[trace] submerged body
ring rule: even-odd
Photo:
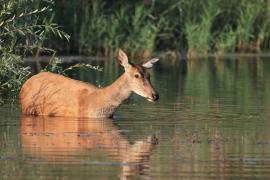
[[[76,161],[80,162],[84,160],[79,157],[84,153],[93,151],[94,155],[96,150],[101,151],[104,157],[108,156],[113,157],[115,161],[125,164],[125,166],[122,166],[121,175],[123,178],[134,174],[141,173],[146,169],[141,167],[148,167],[150,157],[155,146],[159,142],[155,135],[151,135],[144,139],[136,140],[131,144],[127,138],[122,134],[120,129],[108,118],[97,118],[99,119],[92,118],[86,119],[62,117],[56,117],[52,118],[44,116],[31,117],[29,116],[22,116],[20,123],[20,140],[23,153],[30,157],[43,162],[48,162],[68,163]],[[86,158],[95,158],[93,156]]]
[[[158,99],[158,96],[151,85],[149,75],[146,71],[146,68],[152,67],[153,59],[146,63],[145,62],[145,67],[136,65],[129,64],[126,54],[120,50],[119,55],[120,64],[125,68],[125,72],[112,84],[104,88],[98,88],[91,84],[72,79],[52,73],[47,72],[43,72],[33,76],[25,82],[20,92],[20,100],[23,114],[32,115],[64,116],[77,117],[111,117],[112,115],[124,100],[126,99],[134,92],[146,98],[150,101],[154,101]]]

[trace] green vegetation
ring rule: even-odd
[[[73,65],[71,65],[65,68],[64,66],[63,68],[63,62],[60,58],[54,57],[53,56],[47,66],[46,66],[40,71],[50,72],[57,73],[55,74],[60,74],[66,76],[67,76],[67,72],[78,68],[81,69],[89,70],[89,69],[98,71],[102,71],[102,68],[99,66],[93,66],[89,64],[81,63],[77,63]]]
[[[255,52],[268,51],[270,47],[270,6],[268,1],[261,1],[229,0],[225,3],[221,0],[193,0],[145,1],[122,1],[74,0],[60,1],[46,0],[39,1],[27,0],[0,0],[0,96],[4,98],[17,95],[21,86],[30,72],[29,68],[21,66],[22,59],[26,56],[53,55],[46,70],[62,73],[73,68],[61,68],[59,59],[55,59],[56,51],[65,54],[77,54],[114,57],[119,47],[125,49],[130,55],[146,57],[155,51],[180,53],[191,58],[212,53],[221,56],[225,53],[241,52]],[[81,65],[88,68],[94,67]],[[64,40],[70,40],[70,44]],[[73,67],[80,67],[79,64]]]
[[[30,73],[29,67],[22,67],[22,59],[27,55],[33,55],[37,56],[41,53],[51,54],[55,54],[55,51],[49,48],[43,46],[44,42],[52,35],[59,37],[62,39],[69,39],[69,35],[60,30],[59,26],[51,21],[49,13],[50,14],[52,2],[48,1],[46,3],[42,1],[38,2],[27,0],[1,0],[0,11],[0,103],[3,103],[5,98],[13,99],[17,96],[20,88]]]
[[[106,9],[105,3],[100,1],[94,0],[93,2],[85,7],[84,12],[81,19],[81,24],[75,24],[75,26],[79,27],[77,39],[73,41],[77,41],[79,53],[95,55],[110,55],[117,51],[120,46],[126,49],[135,54],[136,52],[143,53],[148,53],[153,51],[155,44],[155,40],[159,30],[157,24],[153,24],[149,17],[151,14],[151,9],[146,9],[143,5],[139,5],[135,7],[133,16],[127,16],[129,13],[129,8],[125,6],[119,9],[119,11],[114,11],[108,12],[108,14],[104,13],[104,9]],[[106,12],[111,10],[105,10]]]
[[[204,3],[200,2],[193,1],[189,3],[187,3],[187,19],[185,25],[185,31],[186,37],[188,44],[188,55],[191,57],[196,56],[196,54],[205,54],[211,51],[211,50],[210,44],[212,39],[211,29],[214,22],[215,18],[219,15],[220,11],[218,7],[217,1],[211,2],[213,1],[202,2]],[[195,15],[189,13],[194,13],[193,4],[198,4],[196,3],[200,4],[201,13],[198,17]]]
[[[268,1],[263,1],[229,0],[225,2],[221,0],[184,0],[178,1],[174,0],[164,1],[153,1],[150,3],[143,3],[144,1],[108,1],[70,0],[68,1],[57,1],[55,5],[55,21],[64,27],[65,31],[71,34],[71,43],[67,46],[61,46],[61,42],[57,42],[55,47],[60,45],[60,50],[64,53],[81,54],[103,56],[110,56],[114,55],[119,47],[126,49],[133,55],[147,56],[154,51],[171,51],[184,53],[191,57],[213,53],[220,55],[233,52],[257,52],[269,50],[270,30],[270,5]]]

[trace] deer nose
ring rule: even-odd
[[[157,101],[159,98],[159,94],[152,94],[152,97],[154,101]]]

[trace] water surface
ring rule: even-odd
[[[156,103],[150,103],[135,94],[117,111],[114,119],[92,119],[29,117],[21,116],[19,109],[15,110],[7,105],[0,108],[0,176],[4,179],[127,179],[233,179],[242,179],[249,178],[270,179],[270,62],[267,57],[260,58],[234,57],[222,60],[204,59],[176,62],[167,59],[162,61],[150,71],[152,84],[160,94],[160,100]],[[99,72],[83,70],[70,72],[71,77],[92,83],[98,86],[104,86],[114,81],[122,72],[122,68],[116,63],[100,61],[95,61],[91,63],[105,66],[103,72]]]

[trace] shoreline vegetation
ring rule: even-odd
[[[68,1],[60,0],[55,2],[54,13],[53,20],[63,27],[64,31],[71,35],[70,44],[64,44],[56,40],[51,47],[57,49],[60,54],[72,54],[113,57],[116,53],[119,47],[126,50],[133,56],[149,57],[153,52],[167,52],[175,56],[184,56],[188,58],[195,58],[199,55],[215,54],[215,56],[220,57],[227,53],[257,53],[264,52],[269,50],[270,34],[270,2],[266,0],[253,1],[239,0],[240,1],[230,0],[226,1],[226,3],[222,0],[182,0],[156,1],[152,0],[130,1],[115,1],[107,0],[103,1],[93,0],[70,0]]]
[[[69,35],[59,28],[61,27],[51,21],[50,17],[52,1],[44,2],[43,1],[37,2],[29,0],[1,0],[0,7],[0,104],[4,103],[6,99],[11,99],[11,101],[16,101],[20,88],[31,73],[30,67],[23,67],[23,58],[30,55],[37,57],[43,53],[48,53],[52,55],[52,62],[54,62],[55,50],[45,46],[44,43],[49,37],[57,37],[63,40],[69,40]]]
[[[230,53],[261,53],[269,52],[270,44],[270,2],[267,0],[254,1],[238,0],[240,1],[229,0],[225,3],[221,0],[169,0],[165,2],[161,1],[147,0],[133,1],[129,0],[125,1],[116,1],[106,0],[102,1],[94,0],[58,0],[60,1],[48,0],[35,1],[29,0],[23,0],[15,1],[1,0],[0,29],[1,46],[2,55],[6,49],[23,54],[37,57],[40,55],[52,55],[53,58],[56,52],[61,55],[78,55],[104,57],[110,58],[115,57],[119,48],[125,49],[131,56],[148,57],[155,53],[160,53],[177,58],[180,56],[190,59],[204,56],[213,55],[217,57],[221,57],[225,54]]]
[[[266,0],[238,0],[229,0],[225,3],[221,0],[180,0],[156,1],[152,0],[126,1],[120,0],[116,1],[108,0],[101,1],[97,0],[42,0],[38,1],[28,0],[0,0],[0,104],[4,103],[4,99],[16,99],[21,86],[30,75],[30,67],[23,67],[23,58],[30,56],[35,57],[38,64],[41,56],[47,55],[51,57],[47,66],[42,70],[63,73],[67,70],[81,68],[100,70],[99,67],[82,64],[76,64],[65,69],[56,55],[73,55],[115,58],[119,48],[124,49],[132,57],[146,58],[155,53],[170,57],[175,60],[180,58],[194,59],[209,55],[220,58],[227,54],[240,53],[260,53],[269,52],[270,46],[270,2]]]
[[[51,39],[58,38],[68,43],[70,36],[62,30],[60,26],[53,22],[52,9],[54,2],[53,0],[43,0],[39,1],[27,0],[0,0],[0,76],[0,105],[4,104],[8,99],[12,103],[17,100],[18,94],[22,85],[27,79],[31,73],[30,67],[25,67],[23,59],[28,56],[32,56],[36,58],[36,61],[40,66],[39,56],[45,54],[50,55],[50,60],[45,68],[41,69],[39,65],[38,71],[50,71],[65,75],[65,72],[77,68],[83,68],[99,70],[99,67],[95,67],[87,64],[76,64],[64,69],[61,65],[61,60],[56,56],[56,51],[45,44]]]

